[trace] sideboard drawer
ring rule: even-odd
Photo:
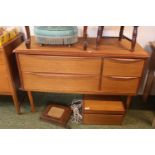
[[[110,76],[112,77],[102,77],[102,85],[101,87],[103,88],[101,88],[104,93],[111,93],[118,94],[116,93],[121,94],[119,93],[124,94],[135,94],[137,91],[139,83],[140,78],[132,77],[116,77]]]
[[[106,58],[105,60],[104,58],[103,70],[103,74],[104,76],[108,75],[121,76],[128,76],[141,77],[144,64],[144,60],[142,59],[124,59],[110,58]]]
[[[23,73],[23,81],[24,89],[28,90],[53,91],[62,91],[60,92],[67,91],[97,91],[99,88],[99,76],[93,76],[95,75],[90,76],[84,75],[75,75],[69,74],[71,75],[63,74],[50,74],[38,73],[26,72],[28,73]]]
[[[58,73],[62,73],[81,74],[100,74],[101,68],[101,58],[94,58],[76,57],[68,57],[54,56],[50,56],[32,55],[19,55],[20,66],[22,71],[37,72],[45,72]]]

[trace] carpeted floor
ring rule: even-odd
[[[36,112],[31,114],[28,100],[26,96],[24,98],[21,110],[23,114],[19,115],[15,114],[15,110],[11,97],[7,96],[0,96],[0,128],[3,129],[55,129],[60,128],[61,130],[61,127],[55,125],[50,123],[44,122],[39,119],[41,114],[45,108],[47,103],[49,103],[49,101],[54,102],[60,102],[64,104],[68,104],[69,103],[75,98],[80,98],[83,96],[77,95],[53,94],[43,93],[42,93],[33,93],[34,98],[36,106]],[[152,121],[155,114],[155,98],[151,96],[148,102],[149,103],[142,103],[140,96],[133,98],[132,103],[125,117],[122,125],[88,125],[76,124],[69,121],[68,126],[73,129],[151,129],[152,127]]]

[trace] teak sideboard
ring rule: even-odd
[[[131,96],[136,95],[142,78],[144,65],[148,57],[148,55],[141,46],[137,44],[134,52],[130,52],[130,42],[124,39],[120,42],[115,38],[104,38],[97,51],[95,48],[95,39],[92,38],[88,39],[89,46],[86,52],[83,49],[83,42],[80,38],[78,43],[70,47],[64,46],[41,46],[35,42],[34,36],[31,39],[31,48],[29,49],[26,48],[24,43],[17,48],[15,50],[18,66],[20,77],[20,83],[22,89],[28,92],[31,107],[31,111],[35,111],[32,93],[33,91],[46,92],[71,93],[89,94],[104,95],[124,95],[128,97],[127,100],[128,104],[130,102]]]
[[[13,99],[17,114],[18,113],[20,113],[20,105],[18,97],[18,87],[19,87],[18,69],[16,63],[15,55],[13,52],[14,49],[18,46],[24,41],[23,35],[21,32],[19,35],[7,43],[0,47],[0,95],[11,95]]]

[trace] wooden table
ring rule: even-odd
[[[19,35],[7,43],[0,47],[0,94],[3,95],[11,95],[13,99],[17,114],[18,113],[20,113],[20,105],[17,93],[18,91],[19,83],[18,72],[16,63],[15,56],[13,52],[14,49],[22,43],[24,39],[23,38],[23,34],[20,33]]]
[[[123,95],[127,96],[127,108],[130,102],[131,96],[136,95],[140,84],[146,59],[148,58],[148,55],[141,46],[137,44],[134,52],[130,52],[130,42],[124,39],[120,43],[117,38],[105,38],[102,44],[101,41],[100,48],[96,51],[96,42],[94,38],[89,38],[89,46],[86,52],[83,49],[83,40],[80,38],[78,43],[70,47],[64,46],[45,46],[41,47],[36,43],[33,36],[31,39],[31,48],[29,49],[26,48],[24,43],[17,48],[15,50],[20,76],[20,84],[22,89],[28,92],[31,107],[31,111],[35,111],[35,107],[32,94],[33,91],[44,92],[71,93],[87,94],[106,95]]]

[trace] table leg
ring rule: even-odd
[[[12,96],[14,103],[17,114],[20,114],[20,104],[18,99],[17,94],[13,94]]]
[[[126,106],[125,104],[126,107],[126,111],[128,109],[131,103],[132,96],[128,96],[126,102]]]
[[[33,92],[29,91],[27,92],[30,104],[31,108],[31,112],[35,112],[35,106],[33,98],[32,93]]]

